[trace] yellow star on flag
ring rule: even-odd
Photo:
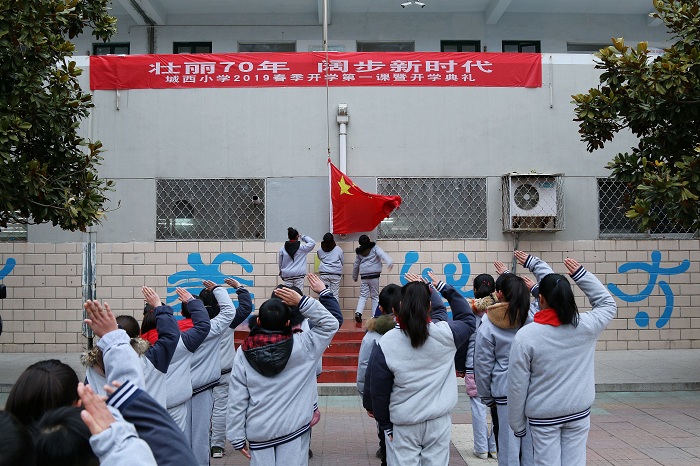
[[[341,194],[354,195],[348,191],[351,189],[353,185],[348,185],[345,180],[342,176],[338,184],[340,187],[340,194],[343,195]]]

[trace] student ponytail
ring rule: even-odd
[[[400,328],[403,333],[409,336],[413,348],[420,348],[427,340],[429,335],[428,328],[428,315],[430,308],[430,289],[426,283],[418,282],[410,282],[402,288],[402,292],[401,303],[398,318]]]
[[[501,289],[504,295],[504,299],[508,304],[508,308],[507,312],[509,319],[511,325],[516,325],[518,329],[524,326],[528,316],[530,301],[529,291],[524,281],[521,277],[515,275],[511,275],[502,282]]]
[[[562,325],[567,324],[572,324],[575,328],[578,324],[579,318],[579,314],[571,286],[569,282],[563,275],[552,273],[545,276],[540,282],[539,292],[545,299],[549,307],[555,310],[558,317]]]
[[[495,282],[493,277],[489,274],[480,274],[475,278],[473,282],[474,298],[479,299],[485,297],[489,295],[495,291]]]

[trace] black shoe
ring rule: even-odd
[[[313,458],[313,453],[311,449],[309,449],[308,452],[308,456],[309,458]]]
[[[355,320],[357,323],[361,323],[362,321],[362,314],[360,313],[355,313]]]

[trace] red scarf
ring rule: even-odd
[[[189,318],[178,320],[178,324],[180,332],[184,332],[192,328],[193,324],[192,319]]]
[[[241,346],[244,351],[250,349],[266,346],[278,343],[282,341],[287,340],[291,338],[291,334],[280,334],[276,333],[272,334],[264,333],[256,333],[258,334],[249,335],[246,337]]]
[[[550,325],[556,327],[560,326],[561,323],[555,310],[550,308],[541,310],[535,314],[534,318],[534,322],[545,325]]]
[[[157,329],[152,329],[147,332],[142,334],[141,333],[141,338],[147,341],[152,344],[152,345],[156,343],[158,336]]]

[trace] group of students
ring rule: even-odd
[[[54,359],[30,365],[13,387],[1,416],[0,466],[11,465],[208,465],[210,457],[222,457],[225,438],[254,465],[308,465],[312,427],[319,421],[317,379],[322,355],[343,321],[338,300],[321,276],[305,275],[318,300],[300,292],[304,282],[278,286],[253,316],[250,295],[235,279],[224,280],[238,294],[237,310],[226,288],[205,280],[198,298],[178,287],[183,319],[179,321],[151,288],[142,287],[146,304],[141,325],[131,316],[115,317],[107,303],[85,302],[86,322],[99,338],[96,348],[82,355],[87,378],[81,383],[72,367]],[[500,464],[585,465],[585,448],[589,424],[589,411],[594,399],[593,360],[596,338],[616,314],[615,302],[602,284],[573,259],[563,261],[570,275],[591,301],[592,311],[579,315],[569,281],[538,258],[516,250],[516,260],[535,274],[537,283],[518,277],[497,261],[498,281],[481,274],[474,282],[476,300],[470,300],[429,272],[430,281],[409,272],[406,286],[388,285],[377,296],[379,315],[368,322],[360,353],[357,384],[368,414],[376,420],[382,463],[392,465],[448,464],[452,409],[458,401],[454,373],[466,377],[475,429],[475,454],[497,456]],[[487,406],[494,406],[499,429],[497,442],[490,443],[485,414]],[[247,318],[251,331],[234,354],[233,329]],[[453,313],[449,320],[445,300]]]
[[[521,251],[514,251],[516,261],[534,274],[536,281],[515,275],[500,260],[493,263],[499,276],[496,280],[489,274],[482,274],[473,279],[474,299],[467,300],[451,287],[436,279],[431,271],[429,285],[418,275],[406,274],[407,286],[388,285],[380,292],[377,316],[368,322],[359,355],[357,386],[368,414],[376,420],[379,440],[377,455],[384,465],[448,464],[451,419],[449,413],[458,400],[453,374],[464,378],[470,401],[474,439],[474,455],[480,458],[496,457],[500,465],[576,466],[586,464],[586,445],[590,423],[590,409],[594,400],[594,353],[596,340],[615,316],[617,307],[613,298],[602,283],[575,260],[568,258],[563,261],[570,277],[586,295],[592,307],[589,312],[579,313],[570,282],[539,258]],[[447,320],[444,299],[453,312],[452,322]],[[487,427],[487,410],[491,408],[492,428]]]

